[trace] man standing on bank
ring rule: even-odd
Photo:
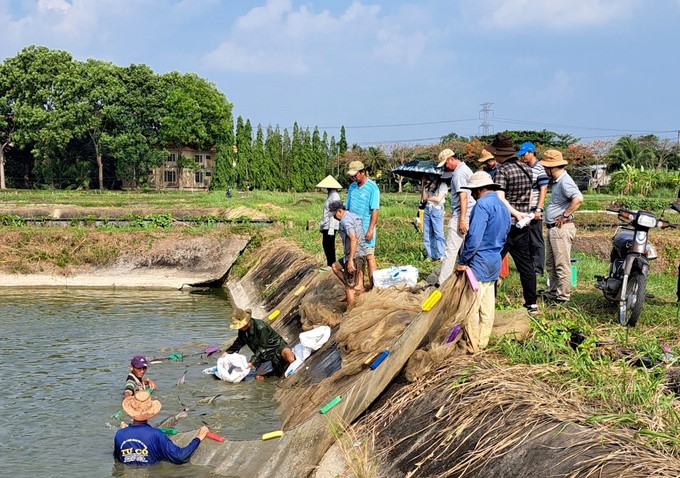
[[[451,149],[447,148],[440,152],[438,167],[444,167],[446,172],[451,170],[450,192],[451,216],[449,220],[448,233],[443,260],[438,282],[441,286],[450,276],[455,267],[459,251],[469,227],[470,213],[475,202],[468,189],[464,189],[472,175],[472,171],[466,164],[456,157]]]
[[[533,259],[530,253],[529,231],[527,227],[516,227],[517,223],[530,214],[532,175],[530,166],[518,160],[511,135],[503,133],[498,133],[492,142],[485,147],[496,159],[500,164],[494,180],[502,187],[497,193],[500,199],[505,202],[512,216],[512,224],[503,251],[503,255],[510,254],[518,271],[523,292],[524,306],[530,314],[538,314],[538,307],[536,301],[537,297],[536,276],[534,270]]]
[[[373,288],[373,274],[377,268],[375,257],[376,237],[376,227],[378,218],[380,203],[380,192],[376,183],[368,178],[366,173],[364,164],[360,161],[351,161],[348,167],[347,174],[353,182],[348,189],[346,201],[346,209],[360,217],[365,235],[366,258],[368,269],[370,288]],[[363,284],[357,284],[356,289],[363,290]]]
[[[540,164],[535,154],[536,148],[532,142],[524,142],[517,153],[518,158],[531,168],[532,172],[532,195],[530,211],[535,216],[528,225],[529,231],[531,254],[533,258],[535,273],[539,276],[544,275],[545,253],[544,237],[542,232],[544,204],[546,198],[549,180],[544,168]]]
[[[543,299],[559,303],[567,302],[570,298],[571,274],[571,247],[576,231],[573,220],[575,211],[579,208],[583,200],[583,196],[573,180],[564,168],[568,163],[563,157],[562,153],[556,150],[546,150],[540,163],[545,169],[546,173],[553,181],[553,185],[550,200],[546,209],[547,244],[546,251],[546,264],[549,276],[549,288]]]
[[[501,265],[501,252],[510,228],[510,214],[505,203],[500,200],[497,193],[501,186],[494,182],[489,174],[483,171],[477,171],[471,177],[468,183],[462,187],[470,190],[476,202],[471,214],[470,227],[465,239],[456,268],[456,272],[464,272],[468,267],[472,270],[479,284],[479,290],[473,291],[470,287],[466,287],[463,293],[469,296],[468,300],[472,305],[469,310],[467,323],[465,327],[469,342],[470,351],[475,353],[487,347],[492,330],[495,314],[495,283],[499,276]]]
[[[332,265],[333,271],[343,284],[346,295],[345,299],[349,308],[354,305],[356,292],[364,292],[363,283],[363,270],[366,260],[366,252],[364,236],[361,218],[346,209],[342,202],[336,201],[329,206],[330,211],[339,222],[339,229],[343,245],[343,258]]]

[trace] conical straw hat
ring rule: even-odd
[[[316,185],[317,188],[336,189],[342,189],[342,187],[332,175],[329,175],[326,177],[320,182]]]

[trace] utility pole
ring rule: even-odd
[[[494,110],[490,107],[494,104],[488,102],[480,105],[482,108],[479,113],[479,118],[482,119],[482,124],[478,128],[478,134],[485,136],[493,133],[493,125],[489,122],[489,118],[493,118]]]

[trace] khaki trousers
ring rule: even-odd
[[[546,253],[546,267],[548,272],[550,284],[548,292],[561,300],[570,300],[571,274],[571,245],[576,233],[576,228],[574,223],[567,223],[559,227],[553,227],[547,230]]]
[[[459,233],[458,227],[459,223],[459,215],[452,215],[448,224],[448,234],[441,268],[438,280],[439,285],[443,284],[452,274],[457,262],[459,251],[465,238],[465,235]]]
[[[466,324],[465,329],[468,340],[468,346],[471,352],[475,353],[481,351],[488,345],[494,323],[495,305],[495,282],[480,282],[478,291],[474,293],[468,285],[465,291],[466,299],[472,303]]]

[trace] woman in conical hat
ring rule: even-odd
[[[339,230],[339,223],[334,216],[329,210],[329,205],[335,201],[340,201],[339,191],[342,187],[333,176],[329,175],[316,185],[317,188],[323,188],[327,189],[328,194],[323,206],[323,211],[319,229],[322,234],[322,243],[328,268],[336,261],[335,242],[335,232]]]

